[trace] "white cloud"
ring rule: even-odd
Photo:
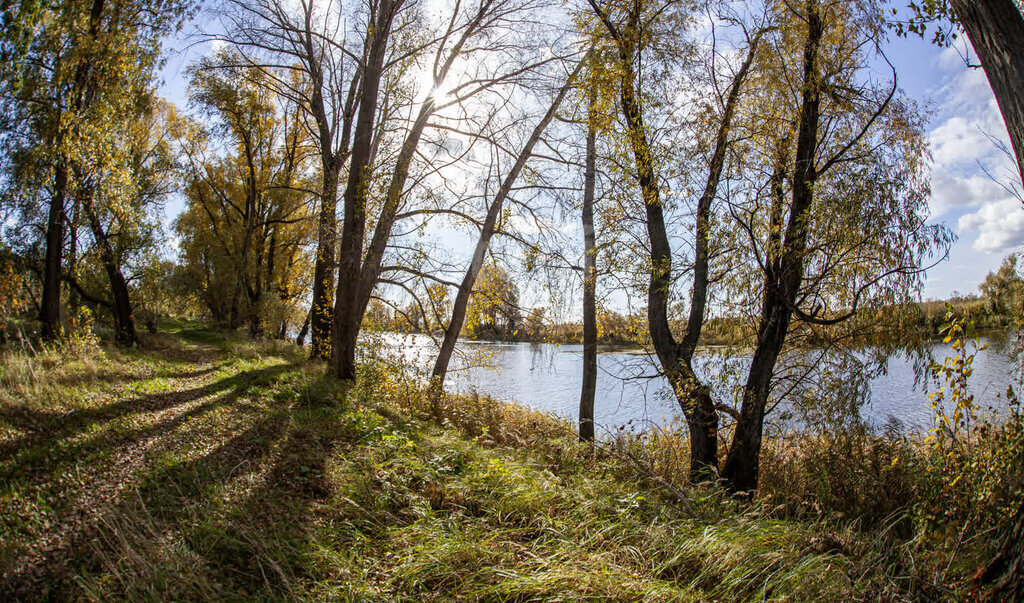
[[[953,116],[932,131],[929,137],[932,145],[933,158],[937,165],[950,166],[973,163],[991,156],[995,150],[993,143],[985,133],[992,133],[984,128],[984,122],[979,121],[977,115]]]
[[[944,47],[935,60],[939,68],[945,71],[955,71],[960,69],[964,66],[963,55],[964,49],[960,45]]]
[[[949,72],[942,84],[933,89],[932,94],[938,101],[936,126],[929,134],[933,160],[931,209],[934,218],[953,211],[952,219],[957,218],[955,210],[976,210],[972,218],[960,222],[961,229],[978,230],[986,223],[982,216],[993,216],[994,207],[1005,207],[1008,196],[1002,185],[993,181],[989,174],[1001,179],[1009,172],[1010,160],[1000,147],[1009,145],[1007,132],[1000,112],[984,72],[979,69],[965,69],[961,55],[951,49],[945,49],[936,61],[942,70]],[[991,236],[991,228],[986,227],[984,236],[975,243],[988,249],[1002,238]]]
[[[975,250],[1004,253],[1024,244],[1024,212],[1019,201],[1011,196],[1004,199],[986,204],[976,212],[964,215],[959,219],[958,227],[961,233],[975,231],[979,233],[972,246]]]
[[[996,268],[1002,256],[1024,243],[1024,209],[1002,185],[1021,187],[1013,163],[998,146],[1009,144],[1006,128],[983,70],[966,68],[963,58],[966,49],[935,51],[929,63],[933,69],[933,84],[920,94],[932,105],[931,128],[928,135],[933,157],[930,206],[932,217],[956,227],[960,237],[950,251],[949,260],[929,273],[924,293],[929,297],[946,298],[955,291],[972,292],[985,273]],[[916,73],[919,66],[912,63],[906,67]],[[989,173],[1000,181],[994,183]]]
[[[957,209],[978,208],[1006,196],[1006,191],[998,184],[983,174],[975,174],[965,177],[954,173],[948,170],[936,167],[932,169],[931,182],[932,193],[930,205],[932,217],[939,217],[951,210]]]

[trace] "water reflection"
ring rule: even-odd
[[[460,342],[458,355],[453,359],[447,387],[464,392],[477,392],[548,412],[575,421],[578,417],[582,364],[582,346],[521,343]],[[599,353],[595,414],[598,425],[606,431],[625,425],[640,429],[647,425],[665,425],[681,419],[681,414],[664,378],[658,375],[656,359],[639,351],[617,351]],[[933,413],[927,392],[937,390],[934,381],[922,378],[922,359],[899,355],[889,358],[884,372],[865,381],[863,393],[845,389],[851,400],[864,398],[860,413],[869,422],[879,426],[894,419],[908,430],[922,430],[932,426]],[[1006,407],[1006,387],[1017,383],[1007,342],[996,339],[976,356],[970,388],[983,408],[997,413]],[[716,399],[734,402],[736,389],[744,377],[749,356],[720,357],[710,356],[697,361],[697,371],[712,382]],[[808,407],[816,406],[817,384],[830,378],[839,383],[842,377],[830,363],[826,371],[819,356],[805,357],[791,367],[793,387],[783,383],[793,400],[802,392]],[[397,336],[391,341],[404,350],[409,361],[428,368],[436,349],[434,343],[426,336]],[[782,405],[774,411],[775,420],[799,421],[796,410]],[[940,362],[949,352],[949,347],[937,343],[930,351]],[[803,370],[811,373],[800,381]]]

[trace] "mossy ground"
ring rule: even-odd
[[[415,383],[386,377],[388,370],[368,370],[356,388],[345,392],[299,349],[286,344],[251,342],[181,323],[133,352],[101,348],[27,355],[8,353],[0,364],[0,593],[22,598],[205,600],[213,599],[404,600],[827,600],[915,598],[923,587],[905,583],[875,536],[829,521],[773,519],[757,509],[738,505],[713,487],[688,492],[703,520],[692,519],[668,496],[638,476],[620,456],[576,444],[568,426],[541,415],[475,397],[449,398],[443,408],[429,407]]]

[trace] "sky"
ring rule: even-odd
[[[930,115],[927,128],[933,161],[931,171],[931,221],[945,223],[958,237],[946,260],[928,271],[922,295],[923,299],[946,299],[954,295],[975,293],[987,273],[996,269],[1005,256],[1020,249],[1024,242],[1024,207],[1014,193],[1020,191],[1021,183],[1013,162],[1000,147],[1010,148],[1007,132],[983,69],[968,66],[977,61],[967,42],[962,40],[952,48],[941,48],[919,39],[898,39],[894,37],[883,48],[896,69],[899,85],[908,96],[920,102]],[[185,42],[175,43],[162,75],[161,95],[182,107],[187,104],[186,71],[188,65],[210,51],[209,43],[189,47]],[[181,199],[172,199],[164,212],[168,226],[183,208]]]
[[[959,236],[947,260],[929,272],[924,292],[924,298],[945,299],[955,292],[974,293],[987,273],[998,267],[1005,255],[1020,249],[1024,241],[1024,207],[1012,191],[1020,192],[1021,183],[1013,162],[1000,147],[1010,148],[1006,129],[983,69],[968,67],[965,57],[976,63],[975,55],[963,41],[955,47],[942,49],[921,40],[892,40],[887,53],[896,67],[900,85],[910,97],[917,99],[931,110],[928,133],[933,161],[931,175],[932,196],[930,202],[932,220],[946,224]]]

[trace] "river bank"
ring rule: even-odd
[[[995,547],[1000,491],[982,500],[973,477],[946,493],[939,477],[926,475],[927,454],[916,444],[869,433],[770,445],[760,498],[750,506],[733,502],[713,484],[692,488],[679,481],[686,442],[669,434],[623,438],[594,450],[576,443],[570,423],[476,395],[451,395],[433,414],[420,387],[382,360],[365,363],[359,384],[346,394],[296,347],[276,342],[255,342],[181,323],[133,351],[91,345],[31,355],[5,352],[0,363],[0,592],[26,599],[162,599],[563,600],[916,599],[980,594],[971,577]],[[698,517],[691,517],[674,492],[683,492]],[[938,515],[923,505],[939,499],[946,505]]]

